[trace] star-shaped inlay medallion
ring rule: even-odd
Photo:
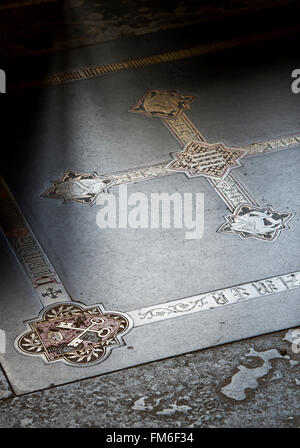
[[[269,241],[274,241],[279,235],[281,231],[289,229],[287,222],[291,220],[294,215],[293,213],[284,213],[273,210],[271,206],[265,207],[260,207],[249,204],[240,204],[235,210],[233,214],[225,217],[226,221],[218,230],[218,232],[225,233],[229,233],[239,235],[242,239],[249,238],[254,238]]]
[[[240,149],[232,148],[228,148],[221,143],[211,144],[198,141],[190,141],[181,152],[177,152],[172,154],[175,160],[167,166],[168,169],[183,172],[189,177],[203,176],[213,178],[224,178],[233,167],[240,166],[239,160],[245,155],[247,151]]]
[[[54,185],[41,195],[42,197],[62,199],[65,202],[72,201],[90,205],[94,204],[99,194],[106,191],[114,183],[113,179],[103,177],[99,177],[96,173],[88,174],[81,173],[70,170],[68,170],[59,181],[53,182]]]
[[[153,89],[148,91],[142,98],[138,100],[136,104],[129,109],[129,112],[134,112],[143,114],[150,118],[153,117],[159,117],[165,119],[173,119],[178,117],[181,113],[190,108],[190,104],[194,98],[193,96],[183,95],[180,94],[175,91],[162,91]]]

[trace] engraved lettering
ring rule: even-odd
[[[260,295],[264,295],[269,294],[274,292],[278,289],[272,280],[268,280],[259,282],[252,283],[252,284]]]
[[[226,297],[224,292],[216,292],[218,293],[211,294],[211,296],[215,301],[218,304],[223,305],[229,302],[229,301]]]
[[[300,286],[300,280],[298,279],[296,274],[287,274],[287,275],[279,277],[279,279],[287,289],[291,289],[296,288]]]
[[[250,294],[245,288],[239,287],[234,287],[236,288],[232,288],[231,291],[233,295],[233,296],[238,298],[238,300],[241,300],[250,295]]]

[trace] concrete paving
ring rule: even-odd
[[[90,379],[21,396],[8,398],[0,403],[0,427],[49,428],[103,427],[108,428],[153,428],[158,427],[181,428],[256,427],[291,428],[300,427],[300,374],[299,367],[300,355],[292,352],[292,344],[285,339],[286,331],[279,332],[192,353]],[[258,378],[257,388],[247,381],[241,383],[241,387],[245,388],[246,398],[240,401],[230,398],[223,394],[221,389],[229,384],[241,365],[255,373],[263,364],[262,358],[257,356],[245,357],[252,348],[262,353],[275,349],[278,358],[271,361],[271,367],[266,374]]]

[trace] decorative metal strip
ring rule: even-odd
[[[157,177],[169,176],[175,173],[167,169],[168,164],[169,165],[170,161],[167,162],[162,162],[158,164],[146,166],[138,168],[135,168],[131,170],[125,170],[120,172],[109,174],[104,177],[110,178],[114,180],[113,187],[122,184],[133,183],[150,179]]]
[[[259,142],[253,143],[244,147],[248,151],[246,157],[254,156],[271,152],[276,151],[298,147],[300,144],[300,133],[295,135],[286,136],[275,139]]]
[[[0,176],[0,226],[31,283],[36,294],[40,302],[44,306],[60,301],[67,301],[71,300],[59,277],[30,228],[12,195],[3,179]]]
[[[178,317],[188,315],[221,307],[228,306],[246,301],[276,294],[291,290],[300,288],[300,271],[281,275],[261,280],[222,289],[182,299],[167,302],[156,305],[138,309],[128,312],[134,322],[134,327],[137,327]]]
[[[68,72],[55,73],[39,80],[19,82],[11,86],[11,90],[16,90],[41,86],[50,86],[75,81],[97,77],[105,74],[118,72],[129,69],[134,69],[184,59],[233,48],[239,46],[243,46],[257,43],[263,41],[270,40],[299,32],[299,26],[289,27],[290,28],[272,30],[255,35],[249,35],[229,40],[200,45],[195,47],[170,51],[160,54],[136,58],[114,63],[85,68]]]
[[[231,211],[234,211],[238,205],[242,203],[246,203],[254,205],[259,205],[255,200],[250,194],[234,176],[231,174],[224,179],[218,179],[220,180],[212,179],[208,179],[209,182]]]
[[[166,126],[182,147],[183,147],[191,141],[195,140],[201,142],[205,142],[206,140],[199,131],[193,124],[186,114],[182,113],[179,117],[171,120],[165,119],[163,121]]]

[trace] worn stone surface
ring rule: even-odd
[[[181,356],[62,386],[3,401],[0,405],[0,427],[123,427],[128,428],[143,427],[300,427],[300,403],[299,375],[299,365],[295,361],[300,360],[300,355],[293,352],[291,343],[284,339],[286,332],[280,332]],[[262,364],[262,360],[256,357],[244,357],[251,348],[258,352],[275,349],[284,357],[288,357],[295,362],[283,358],[270,360],[272,367],[264,377],[258,380],[258,389],[246,391],[246,399],[239,401],[228,398],[221,393],[221,388],[229,383],[240,363],[249,368],[256,368]]]

